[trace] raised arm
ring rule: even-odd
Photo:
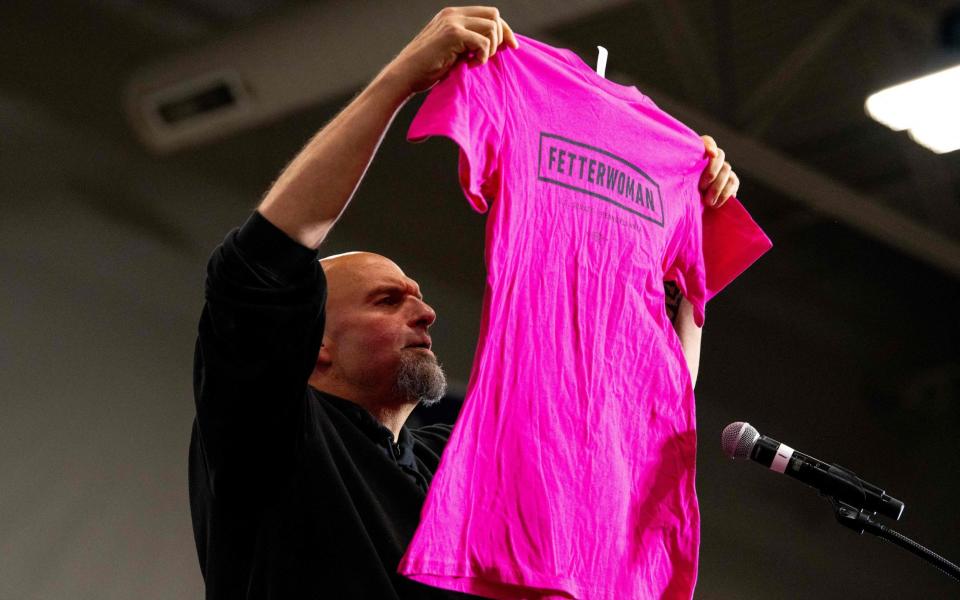
[[[510,31],[493,8],[444,9],[336,118],[320,131],[288,166],[244,226],[230,232],[208,261],[204,306],[198,327],[194,369],[194,387],[197,412],[191,455],[191,486],[213,494],[234,489],[245,497],[270,487],[261,485],[267,479],[282,479],[295,451],[304,414],[305,387],[317,358],[325,323],[326,283],[317,259],[317,248],[347,205],[398,108],[411,94],[429,87],[450,68],[463,51],[473,50],[482,62]]]
[[[475,62],[486,62],[502,43],[518,46],[513,33],[494,7],[466,7],[442,9],[396,58],[390,62],[354,100],[314,137],[286,168],[267,194],[258,209],[260,213],[294,240],[309,248],[318,248],[351,199],[396,112],[412,94],[428,89],[445,74],[463,53],[473,52]]]
[[[703,329],[697,326],[694,320],[693,307],[682,295],[679,288],[675,282],[669,281],[664,283],[667,313],[680,341],[691,378],[692,383],[695,387],[699,368],[700,348]]]

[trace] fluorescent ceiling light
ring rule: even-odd
[[[960,149],[960,65],[897,85],[875,93],[868,97],[865,104],[867,113],[874,119],[896,131],[907,129],[913,140],[937,153],[945,153]]]

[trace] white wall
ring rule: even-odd
[[[196,323],[202,303],[204,267],[209,253],[229,229],[240,224],[258,200],[160,167],[125,149],[105,143],[92,132],[69,127],[11,97],[0,97],[0,245],[0,581],[0,600],[42,599],[161,599],[202,597],[202,583],[192,536],[187,493],[187,452],[193,411],[192,362]],[[429,277],[419,277],[424,288],[431,290],[438,306],[463,305],[479,310],[479,299],[458,297]],[[330,253],[356,246],[342,235],[329,243]],[[454,387],[466,375],[454,373]]]

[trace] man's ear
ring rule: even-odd
[[[329,346],[328,341],[325,340],[321,345],[315,365],[315,370],[323,370],[329,367],[332,363],[332,357],[328,347]]]

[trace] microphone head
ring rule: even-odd
[[[732,459],[744,459],[749,458],[751,452],[760,437],[759,431],[748,423],[744,422],[734,422],[724,428],[721,436],[722,448],[725,455]]]

